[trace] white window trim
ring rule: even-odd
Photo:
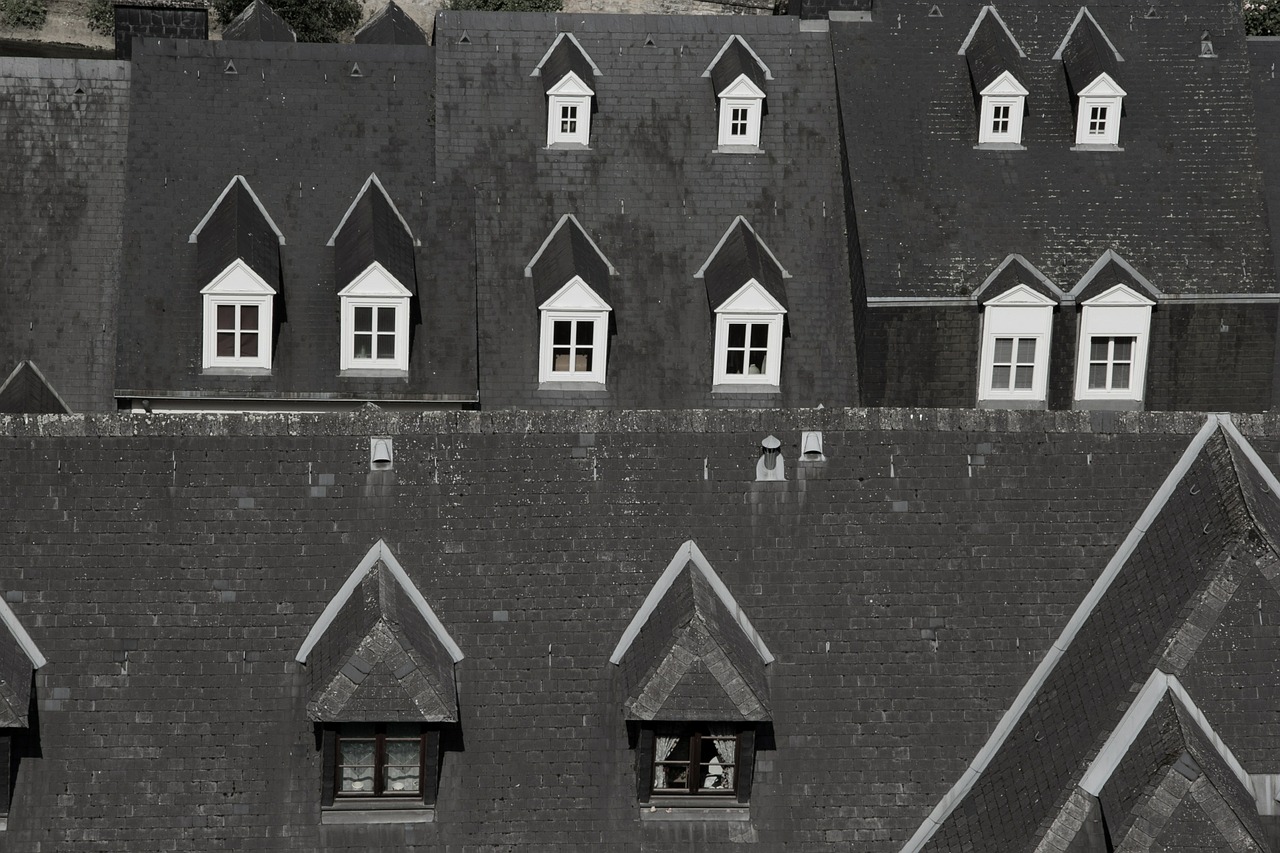
[[[718,94],[719,102],[719,122],[718,145],[722,147],[735,148],[759,148],[760,144],[761,124],[765,94],[745,75],[740,75],[737,79]],[[747,110],[747,126],[745,135],[733,135],[731,131],[733,122],[732,117],[734,108]]]
[[[570,72],[547,92],[547,147],[559,145],[589,145],[591,116],[591,105],[594,92],[579,79],[576,74]],[[578,107],[577,130],[572,133],[563,133],[560,129],[560,110],[566,106],[574,106]]]
[[[242,260],[236,259],[202,290],[203,310],[203,331],[202,366],[203,370],[232,369],[270,370],[273,347],[274,318],[273,313],[275,291]],[[216,310],[218,305],[256,305],[259,309],[259,354],[255,357],[221,357],[217,355],[216,340]]]
[[[1108,74],[1103,73],[1078,94],[1077,109],[1076,146],[1118,146],[1123,104],[1123,99],[1127,93],[1112,81]],[[1092,135],[1089,130],[1092,109],[1103,107],[1108,108],[1105,133]]]
[[[1047,382],[1054,301],[1024,285],[1018,285],[986,303],[983,313],[983,332],[980,360],[980,382],[979,401],[1045,401],[1047,396]],[[1035,339],[1036,343],[1032,385],[1030,389],[993,388],[995,348],[997,338]]]
[[[607,374],[608,322],[611,309],[580,276],[575,276],[540,306],[539,365],[539,383],[574,382],[605,384]],[[555,321],[593,322],[591,369],[586,371],[554,371],[554,325]]]
[[[1020,145],[1026,99],[1028,91],[1006,70],[981,92],[982,102],[979,130],[979,144],[1005,144]],[[999,106],[1010,106],[1009,127],[1005,133],[997,133],[992,129],[995,110]]]
[[[1149,341],[1151,311],[1155,303],[1123,284],[1117,284],[1103,293],[1083,303],[1082,307],[1077,352],[1077,366],[1074,397],[1076,401],[1112,400],[1123,401],[1143,401],[1145,391],[1145,378]],[[1093,337],[1133,337],[1134,345],[1130,387],[1126,389],[1090,389],[1088,385],[1091,341]]]
[[[780,386],[780,376],[784,316],[786,311],[754,278],[716,309],[716,325],[713,380],[715,385],[757,385]],[[729,325],[735,323],[769,324],[769,342],[766,354],[764,371],[759,374],[728,374],[727,367]]]
[[[345,371],[366,371],[407,373],[408,367],[410,293],[381,264],[374,262],[339,293],[340,299],[340,370]],[[393,308],[396,312],[394,357],[358,359],[354,355],[355,311],[357,307],[375,309],[375,328],[376,324],[376,308]]]

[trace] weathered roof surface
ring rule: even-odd
[[[1073,94],[1082,90],[1104,73],[1119,85],[1123,85],[1120,79],[1119,64],[1115,51],[1093,17],[1082,12],[1079,18],[1062,47],[1061,59]]]
[[[719,58],[710,69],[713,92],[713,97],[723,91],[741,76],[745,75],[761,90],[767,92],[765,72],[742,40],[735,37],[727,43]]]
[[[475,188],[480,299],[481,396],[487,406],[525,408],[580,404],[640,408],[841,405],[855,401],[857,373],[848,267],[835,87],[828,33],[800,32],[798,18],[729,16],[546,16],[445,12],[437,20],[437,158],[442,184],[466,181]],[[571,211],[618,272],[610,280],[615,331],[609,342],[605,391],[590,395],[538,388],[538,313],[533,290],[523,284],[523,270],[559,218]],[[783,342],[780,394],[713,395],[714,322],[703,283],[694,277],[738,215],[743,215],[793,276],[787,283],[789,336]],[[702,75],[733,33],[741,34],[772,72],[759,153],[716,153],[719,125],[710,81]],[[588,150],[546,149],[547,105],[542,79],[531,75],[560,30],[571,31],[598,67]]]
[[[1009,253],[1019,253],[1067,292],[1107,249],[1114,249],[1165,294],[1275,291],[1248,74],[1249,62],[1237,4],[1229,0],[1188,0],[1150,16],[1127,0],[1087,4],[1123,57],[1119,73],[1126,92],[1118,152],[1074,152],[1075,116],[1062,62],[1051,59],[1081,9],[1079,0],[1027,0],[998,4],[1000,15],[1028,56],[1022,63],[1030,110],[1023,124],[1022,151],[976,150],[978,116],[964,56],[957,55],[981,4],[969,1],[931,18],[925,6],[906,0],[882,0],[867,23],[831,23],[854,209],[869,297],[968,296]],[[1205,29],[1213,32],[1217,59],[1199,58],[1199,36]]]
[[[266,850],[321,849],[334,838],[318,817],[320,756],[306,706],[306,675],[293,659],[309,630],[374,542],[384,538],[467,656],[456,667],[463,752],[445,750],[436,824],[361,827],[360,845],[396,851],[421,846],[667,850],[687,848],[676,827],[639,821],[624,701],[609,655],[680,543],[693,538],[776,657],[767,669],[773,738],[760,747],[750,810],[759,849],[896,853],[971,760],[1204,422],[1194,415],[864,410],[825,409],[775,412],[364,413],[347,417],[0,417],[0,587],[51,663],[36,674],[42,760],[24,766],[5,841],[18,850],[50,845],[74,853],[102,847],[84,835],[88,815],[132,815],[109,826],[115,848],[144,850],[175,843],[195,850],[251,839]],[[1267,578],[1247,572],[1180,677],[1248,770],[1263,773],[1280,758],[1268,716],[1280,703],[1274,669],[1280,600]],[[1241,507],[1207,471],[1224,470],[1218,446],[1169,501],[1193,509],[1225,498],[1210,527],[1186,514],[1152,528],[1146,537],[1166,553],[1185,543],[1187,551],[1114,586],[1116,637],[1081,660],[1081,716],[1111,719],[1125,690],[1126,644],[1181,608],[1193,557],[1221,537]],[[756,483],[755,451],[765,434],[781,438],[789,481]],[[1263,415],[1241,423],[1262,456],[1280,451],[1280,419]],[[796,463],[801,432],[822,429],[826,463]],[[393,438],[395,468],[369,472],[369,436]],[[698,837],[704,850],[741,849],[729,827],[713,824]],[[1143,582],[1170,594],[1156,608]],[[1014,792],[1039,780],[1008,776]],[[1044,721],[1065,719],[1052,703]]]
[[[4,233],[0,262],[0,366],[6,375],[18,361],[34,360],[72,408],[82,412],[115,409],[111,395],[116,329],[115,301],[121,254],[124,163],[128,117],[129,64],[115,61],[0,58],[0,233]]]
[[[606,304],[611,302],[610,265],[600,254],[574,218],[563,218],[531,267],[535,304],[542,305],[562,288],[575,276],[579,276]]]
[[[785,309],[788,304],[782,271],[752,229],[740,220],[733,225],[715,255],[709,261],[703,274],[710,308],[714,311],[751,280],[755,280]]]
[[[21,361],[0,385],[0,413],[11,414],[31,413],[36,414],[66,414],[71,412],[70,408],[48,381],[36,365],[30,361]]]
[[[380,185],[370,179],[348,212],[345,221],[334,236],[334,255],[336,267],[336,290],[342,290],[373,263],[379,263],[402,285],[412,293],[416,292],[416,279],[414,239]]]
[[[1280,37],[1258,38],[1248,38],[1248,50],[1252,64],[1251,75],[1255,106],[1260,164],[1263,173],[1266,204],[1271,218],[1271,242],[1273,258],[1280,259],[1280,79],[1275,71],[1280,65]]]
[[[975,94],[979,94],[1002,74],[1008,72],[1021,83],[1023,79],[1022,62],[1017,46],[993,12],[987,11],[982,17],[964,54],[972,81]]]
[[[362,44],[416,45],[423,46],[428,44],[426,33],[394,0],[390,1],[371,17],[354,35],[354,42]]]
[[[223,40],[269,42],[297,42],[296,32],[263,0],[253,0],[223,29],[222,36]]]
[[[244,182],[237,178],[228,188],[195,237],[197,244],[196,274],[193,289],[197,292],[211,282],[234,261],[241,260],[277,292],[280,286],[280,245],[278,236]]]
[[[590,61],[570,38],[564,37],[559,39],[542,65],[539,72],[543,82],[544,90],[549,90],[562,80],[571,71],[590,88],[594,88],[594,71]]]
[[[125,247],[116,388],[120,396],[443,401],[474,400],[476,393],[475,302],[469,190],[457,197],[434,183],[434,53],[418,46],[146,41],[134,55],[127,211],[132,233]],[[201,301],[191,287],[174,284],[196,281],[196,247],[187,243],[188,235],[233,175],[243,175],[286,239],[280,250],[280,321],[270,376],[202,376]],[[414,251],[418,293],[406,381],[339,376],[339,314],[334,249],[325,246],[357,194],[374,172],[421,243]]]

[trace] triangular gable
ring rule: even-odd
[[[702,76],[710,78],[713,92],[718,99],[741,78],[745,77],[753,85],[755,93],[748,97],[765,98],[766,81],[773,79],[771,73],[758,56],[740,36],[732,35],[724,44]]]
[[[323,611],[297,653],[296,661],[307,665],[309,691],[308,712],[311,719],[328,722],[417,720],[440,722],[457,721],[457,697],[452,667],[464,656],[385,543],[379,539]]]
[[[539,310],[598,311],[608,311],[612,310],[610,305],[606,302],[579,276],[575,276],[553,295],[538,306]]]
[[[594,91],[573,72],[569,72],[560,78],[558,82],[548,88],[546,93],[550,95],[585,96],[594,96]]]
[[[1082,302],[1082,305],[1120,307],[1146,307],[1155,305],[1154,301],[1143,296],[1125,284],[1116,284],[1105,291]]]
[[[1052,307],[1057,304],[1054,300],[1034,290],[1026,284],[1019,284],[985,301],[984,304],[989,307],[995,306],[1014,307]]]
[[[583,281],[601,303],[608,305],[612,298],[609,279],[616,274],[616,270],[572,213],[562,215],[524,269],[524,276],[532,280],[535,304],[543,305],[554,298],[576,277]]]
[[[328,240],[325,246],[334,247],[338,237],[361,201],[371,188],[376,188],[410,240],[417,242],[407,222],[401,214],[375,173],[371,173],[346,211]]]
[[[1019,58],[1025,58],[1026,54],[1008,27],[999,15],[994,6],[984,5],[979,12],[965,39],[958,50],[958,55],[967,55],[976,37],[989,17],[991,21],[998,25],[1009,42],[1016,50]]]
[[[626,711],[630,719],[706,719],[706,708],[714,706],[731,713],[728,719],[761,720],[771,719],[764,668],[774,658],[696,544],[690,541],[682,545],[633,618],[609,659],[620,668],[627,692]]]
[[[1128,94],[1106,73],[1102,73],[1079,91],[1078,95],[1082,97],[1123,97]]]
[[[694,277],[703,279],[712,312],[719,309],[727,299],[738,293],[747,282],[753,279],[766,289],[770,296],[785,310],[788,304],[783,281],[791,276],[742,215],[738,215],[722,236],[702,266],[695,272]]]
[[[8,630],[0,633],[0,728],[27,728],[31,696],[33,671],[42,667],[48,662],[5,601],[0,598],[0,619]]]
[[[339,296],[406,298],[412,296],[411,292],[394,276],[378,262],[372,263],[349,284],[339,292]]]
[[[1118,64],[1124,60],[1087,8],[1082,7],[1066,36],[1052,58],[1063,61],[1069,87],[1073,96],[1077,97],[1101,75],[1107,75],[1112,81],[1119,80]]]
[[[284,237],[244,177],[236,174],[230,181],[190,235],[188,242],[197,244],[196,278],[199,286],[204,287],[236,259],[244,260],[265,282],[280,282],[279,246],[286,244]]]
[[[759,87],[745,74],[741,74],[721,91],[716,94],[719,98],[765,98],[765,92]]]
[[[993,81],[979,92],[984,96],[1028,96],[1028,90],[1008,71],[1003,71]]]
[[[757,280],[751,279],[737,292],[725,300],[719,307],[715,309],[716,313],[766,313],[771,314],[786,313],[786,308],[779,304]]]
[[[1026,88],[1016,81],[1023,75],[1022,61],[1027,56],[993,6],[983,6],[958,53],[964,56],[974,91],[982,95],[993,94],[988,91],[997,80],[1004,78],[1012,79],[1020,91],[1015,94],[1026,95]]]
[[[1144,291],[1149,297],[1157,302],[1163,299],[1163,293],[1114,250],[1108,249],[1094,263],[1067,295],[1075,301],[1083,301],[1117,283],[1131,284],[1131,289]]]
[[[545,78],[544,83],[548,87],[556,82],[569,70],[574,70],[584,79],[588,76],[604,77],[602,72],[572,33],[560,32],[537,64],[529,76],[540,76]],[[579,65],[575,60],[574,53],[585,63],[585,67]]]
[[[221,39],[230,41],[297,42],[297,35],[291,26],[263,0],[254,0],[224,28]]]
[[[355,43],[366,44],[381,44],[427,46],[428,40],[425,32],[394,0],[390,0],[383,8],[372,16],[368,22],[355,32],[353,39]]]
[[[0,387],[0,414],[70,414],[71,409],[33,361],[25,360],[19,362]]]
[[[417,240],[376,174],[370,174],[327,243],[334,248],[336,285],[342,293],[374,264],[378,264],[412,295],[416,292],[416,252]]]
[[[1081,23],[1085,23],[1086,30],[1090,30],[1099,36],[1116,62],[1123,62],[1124,59],[1101,27],[1086,6],[1082,6],[1075,17],[1066,34],[1051,58],[1056,61],[1064,60],[1067,49],[1080,31]]]
[[[242,260],[238,259],[230,264],[207,285],[200,290],[201,294],[245,295],[274,295],[277,291]]]
[[[716,68],[726,58],[726,54],[730,54],[740,49],[750,58],[765,80],[772,80],[773,78],[770,70],[745,40],[741,36],[734,34],[729,37],[700,76],[704,78],[713,77]],[[747,63],[743,63],[744,67],[737,73],[745,73]],[[764,84],[760,84],[762,89]]]
[[[984,304],[991,301],[996,297],[1020,285],[1028,286],[1039,294],[1055,302],[1067,301],[1067,295],[1052,281],[1021,255],[1015,253],[1007,256],[973,293],[972,298],[977,304]]]

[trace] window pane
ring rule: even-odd
[[[746,336],[746,324],[742,323],[730,323],[728,330],[728,346],[739,348],[745,346]]]
[[[241,307],[241,329],[254,331],[258,329],[258,316],[259,308],[255,305],[245,305]]]
[[[769,328],[767,324],[751,324],[751,347],[764,348],[768,346],[769,332]]]
[[[765,360],[766,352],[762,350],[753,350],[750,351],[749,357],[748,374],[753,375],[759,375],[764,373],[765,369]]]
[[[365,332],[372,331],[372,308],[366,307],[356,307],[354,310],[354,327],[356,331]]]
[[[1114,345],[1114,360],[1127,362],[1132,360],[1133,338],[1116,338]]]
[[[576,356],[574,368],[576,372],[589,372],[592,368],[593,354],[595,350],[589,349],[579,349]]]
[[[553,372],[568,372],[570,369],[570,353],[568,349],[560,349],[558,348],[553,350],[553,361],[552,368]]]
[[[1104,361],[1107,359],[1109,338],[1103,337],[1092,337],[1090,344],[1090,361]]]
[[[1035,358],[1036,340],[1033,338],[1024,338],[1018,340],[1018,362],[1024,364],[1033,363]]]
[[[555,321],[553,324],[553,344],[557,346],[566,346],[570,344],[572,323],[569,321]]]
[[[230,330],[235,328],[235,314],[236,306],[232,305],[216,305],[216,328],[219,330]]]
[[[1023,390],[1032,389],[1033,374],[1034,368],[1030,366],[1021,365],[1016,368],[1015,375],[1015,388]]]
[[[396,328],[396,308],[381,307],[377,309],[378,321],[378,331],[383,332],[395,332]]]
[[[1091,364],[1089,368],[1089,377],[1088,384],[1090,389],[1102,389],[1106,387],[1106,364]]]
[[[1130,366],[1128,363],[1119,363],[1114,365],[1112,375],[1112,389],[1125,389],[1129,388]]]
[[[341,789],[346,792],[372,793],[375,749],[375,740],[364,740],[342,739],[340,762],[342,767],[341,778]]]
[[[385,744],[385,755],[386,767],[384,777],[384,790],[393,793],[417,793],[419,786],[420,762],[420,740],[416,738],[409,740],[398,740],[386,739]]]
[[[258,354],[258,334],[250,332],[241,335],[241,348],[240,355],[243,357],[256,357]]]
[[[372,341],[373,337],[371,334],[356,334],[354,337],[354,357],[358,359],[368,359],[372,357],[373,345]]]
[[[998,364],[1009,364],[1012,360],[1012,356],[1013,338],[997,338],[995,342],[995,349],[994,362]]]
[[[395,335],[391,334],[379,334],[377,337],[377,357],[380,359],[395,359]]]
[[[578,346],[591,346],[593,342],[595,322],[591,321],[579,321],[577,324],[577,342]]]
[[[992,373],[992,384],[993,388],[1002,389],[1008,389],[1010,386],[1011,367],[1007,365],[994,365]]]
[[[745,361],[744,351],[734,351],[730,350],[727,354],[726,365],[726,373],[730,375],[744,375]]]
[[[218,357],[235,357],[235,334],[232,332],[219,332],[216,337],[216,349]]]

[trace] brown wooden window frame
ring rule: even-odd
[[[749,802],[754,774],[756,731],[754,725],[731,724],[711,723],[654,724],[641,726],[639,737],[637,760],[637,791],[639,802],[646,804],[655,801],[677,803],[681,802],[711,804],[716,802],[742,804]],[[656,742],[658,737],[675,735],[690,738],[689,757],[684,761],[690,782],[696,778],[702,763],[699,758],[702,741],[720,739],[711,733],[712,728],[722,726],[735,728],[734,784],[732,789],[691,789],[679,790],[655,788],[656,767],[660,764],[676,767],[676,762],[657,760]]]
[[[438,791],[441,750],[441,732],[438,726],[419,724],[418,743],[418,791],[400,792],[384,790],[385,783],[387,727],[399,723],[338,723],[325,725],[322,734],[322,774],[321,805],[326,808],[337,807],[352,808],[400,805],[407,808],[417,806],[434,807]],[[342,791],[342,763],[342,740],[370,740],[370,734],[343,733],[345,728],[374,726],[374,790],[369,792]],[[413,736],[402,736],[391,733],[390,740],[409,740]]]

